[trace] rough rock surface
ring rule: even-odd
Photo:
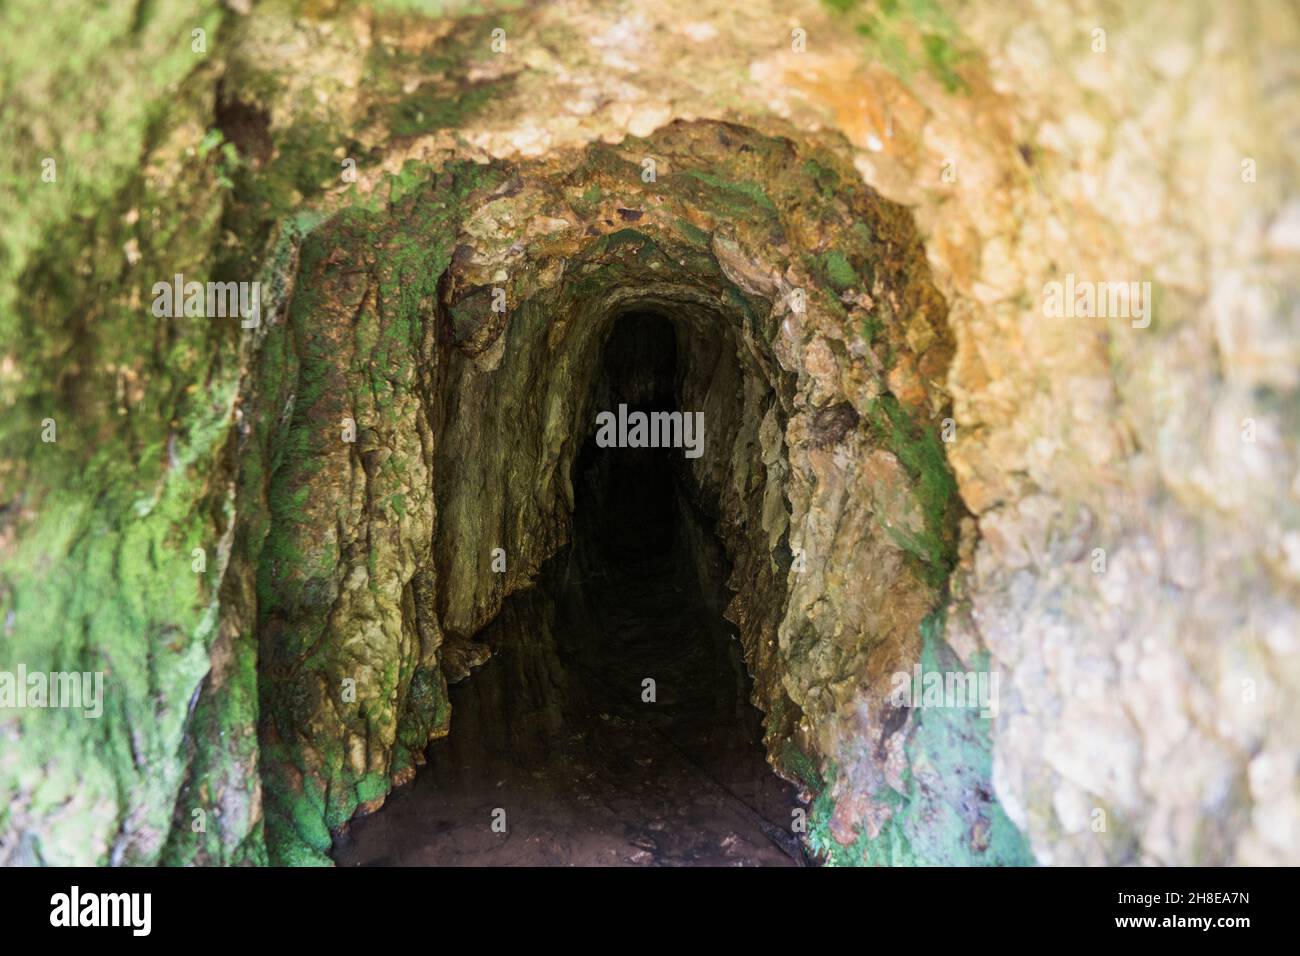
[[[0,713],[0,860],[63,862],[321,862],[333,828],[409,774],[428,738],[452,728],[444,682],[482,661],[472,637],[568,536],[568,471],[584,421],[600,333],[620,310],[673,304],[686,354],[683,406],[706,408],[728,453],[696,464],[699,502],[718,515],[736,571],[730,616],[740,625],[774,764],[815,792],[812,843],[840,862],[1297,863],[1300,749],[1297,257],[1295,15],[1281,4],[1073,4],[1068,15],[1020,2],[892,5],[559,2],[525,9],[467,8],[434,19],[394,8],[269,1],[244,16],[213,6],[202,16],[159,2],[143,22],[108,12],[55,63],[5,56],[5,139],[1,267],[0,667],[105,669],[107,714],[92,726],[52,710]],[[992,670],[1002,678],[997,717],[915,710],[901,726],[885,702],[891,672],[919,662],[928,669]],[[149,316],[150,286],[174,275],[264,282],[262,323]],[[1070,276],[1093,282],[1151,282],[1144,320],[1048,316],[1044,284]],[[111,101],[74,101],[58,78],[100,71],[131,85]],[[487,571],[494,547],[506,549],[507,575]],[[57,158],[59,181],[41,182],[42,157]],[[191,28],[207,29],[207,51],[191,51]]]

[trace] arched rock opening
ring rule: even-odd
[[[287,320],[267,334],[258,381],[271,542],[258,561],[262,763],[272,855],[285,860],[324,854],[329,829],[382,802],[391,782],[409,779],[429,739],[449,732],[447,677],[461,678],[485,658],[477,635],[571,537],[575,495],[570,475],[590,425],[600,350],[619,316],[650,312],[672,319],[678,348],[679,402],[705,415],[709,452],[683,467],[692,499],[712,517],[733,568],[727,616],[738,628],[771,763],[821,798],[813,815],[821,839],[871,842],[912,792],[898,710],[886,702],[891,676],[922,657],[924,620],[939,608],[955,554],[959,505],[940,441],[952,340],[908,213],[862,186],[831,143],[798,142],[712,122],[672,124],[652,137],[517,165],[451,165],[396,192],[386,210],[342,210],[304,236]],[[978,792],[988,767],[974,767],[968,786]],[[987,762],[977,741],[970,762]]]

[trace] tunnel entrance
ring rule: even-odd
[[[639,173],[640,144],[599,144],[539,162],[450,163],[374,216],[331,215],[303,239],[284,331],[261,355],[251,400],[260,413],[256,466],[241,470],[242,564],[255,573],[256,599],[224,628],[234,634],[257,617],[258,764],[271,861],[325,863],[335,834],[359,813],[372,813],[434,757],[420,784],[496,759],[499,804],[457,811],[441,787],[425,815],[448,827],[481,827],[484,812],[519,823],[523,797],[504,793],[523,767],[556,779],[552,807],[573,804],[571,777],[599,781],[604,765],[586,758],[616,718],[656,733],[671,715],[681,731],[683,686],[711,687],[710,706],[743,709],[749,673],[767,762],[811,800],[805,843],[822,860],[859,863],[936,831],[938,783],[959,777],[934,771],[916,707],[901,725],[889,694],[894,675],[943,650],[948,579],[958,563],[962,508],[945,441],[953,412],[946,383],[956,344],[910,211],[874,194],[837,143],[775,137],[734,123],[673,123],[651,138],[662,176],[647,182]],[[675,574],[673,613],[722,604],[739,637],[745,668],[720,649],[709,660],[736,665],[730,685],[664,678],[636,656],[664,642],[602,642],[599,635],[634,631],[638,594],[618,594],[617,586],[651,589],[659,566]],[[583,451],[598,409],[610,411],[620,353],[638,370],[668,362],[669,373],[645,372],[650,391],[671,380],[670,407],[706,416],[704,456],[630,455],[625,468]],[[605,692],[579,665],[604,678],[632,653],[635,687]],[[630,345],[618,319],[649,312],[643,346]],[[640,812],[604,819],[598,833],[653,818]],[[618,469],[633,474],[633,493],[610,494]],[[656,679],[656,703],[641,702],[644,679]],[[646,519],[671,507],[674,521]]]
[[[708,516],[691,496],[682,447],[601,447],[592,426],[572,469],[575,507],[571,544],[545,564],[535,586],[511,596],[477,640],[492,648],[491,660],[451,688],[452,731],[427,749],[428,764],[378,812],[355,822],[335,840],[334,858],[340,865],[803,865],[803,851],[790,829],[796,794],[766,763],[760,713],[750,702],[751,685],[734,628],[722,618],[729,564]],[[624,405],[628,413],[694,413],[680,407],[677,331],[665,316],[634,312],[618,318],[604,344],[592,396],[592,415]]]

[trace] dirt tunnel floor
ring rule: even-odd
[[[760,714],[748,701],[748,682],[737,641],[721,615],[721,587],[711,592],[701,581],[718,584],[718,568],[698,575],[679,530],[671,547],[622,548],[617,560],[582,552],[582,542],[549,562],[538,585],[512,598],[482,637],[495,649],[493,658],[452,689],[452,732],[427,750],[429,763],[377,813],[357,821],[335,840],[334,858],[341,865],[801,865],[805,862],[791,828],[795,789],[771,773],[760,744]],[[656,702],[642,701],[644,678],[655,679]],[[506,833],[493,832],[495,809],[505,810]]]

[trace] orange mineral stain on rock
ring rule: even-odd
[[[822,57],[805,56],[792,58],[783,75],[785,82],[798,89],[818,110],[829,112],[835,126],[859,149],[896,156],[911,154],[916,149],[919,132],[924,125],[926,111],[896,78],[879,66],[866,61],[862,54],[840,52]]]

